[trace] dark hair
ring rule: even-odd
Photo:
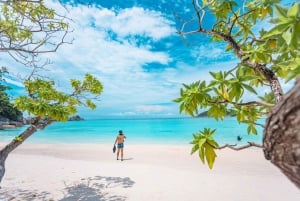
[[[119,134],[122,135],[123,133],[123,131],[121,130],[119,130]]]

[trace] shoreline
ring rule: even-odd
[[[252,200],[275,201],[287,200],[292,201],[300,200],[300,191],[274,166],[270,162],[265,160],[261,149],[253,148],[238,152],[227,149],[219,151],[213,170],[202,164],[197,154],[190,155],[190,146],[156,145],[125,145],[125,161],[117,161],[115,156],[112,152],[112,145],[106,144],[82,144],[78,145],[62,144],[44,144],[24,143],[9,155],[6,162],[6,173],[1,184],[0,195],[0,200],[57,200],[61,201],[76,200],[93,200],[160,201],[178,200],[193,201],[199,196],[206,200],[211,201],[221,200],[226,201],[248,201]],[[4,145],[0,143],[0,148]]]
[[[46,139],[46,138],[42,140],[40,139],[34,139],[30,138],[25,141],[24,144],[41,145],[80,145],[92,145],[90,146],[99,145],[113,145],[113,144],[115,140],[115,136],[114,136],[109,139],[95,139],[94,141],[90,140],[89,141],[77,140],[72,141],[60,140]],[[125,144],[129,146],[134,146],[143,145],[150,146],[154,145],[161,146],[188,146],[192,147],[190,142],[194,139],[192,135],[189,139],[179,139],[168,141],[164,140],[150,139],[137,139],[139,140],[134,139],[134,140],[130,139],[125,141]],[[248,142],[253,142],[258,144],[262,144],[261,140],[251,141],[243,140],[239,141],[237,140],[229,142],[230,141],[224,142],[223,142],[218,139],[216,139],[219,144],[219,146],[222,146],[228,144],[234,145],[238,147],[243,146],[248,144]],[[14,136],[9,139],[1,139],[0,137],[0,148],[5,145],[11,142],[15,136]]]
[[[187,119],[166,119],[146,120],[140,120],[136,121],[130,120],[108,120],[104,121],[96,120],[77,121],[60,122],[55,122],[45,129],[37,132],[26,141],[31,143],[62,143],[66,142],[70,144],[76,143],[77,144],[87,143],[91,144],[95,143],[102,144],[113,143],[117,134],[118,130],[122,130],[129,139],[125,142],[132,145],[145,144],[163,144],[179,145],[184,144],[188,145],[193,139],[193,134],[197,133],[205,127],[212,127],[218,129],[214,137],[219,144],[236,144],[240,145],[245,144],[249,141],[260,144],[262,141],[262,132],[259,131],[259,135],[247,135],[245,125],[239,124],[232,118],[226,118],[224,121],[217,123],[213,120],[208,118],[203,118],[203,120],[189,118]],[[25,128],[19,129],[5,130],[4,132],[0,131],[4,135],[0,135],[0,141],[5,142],[11,140],[21,132]],[[237,140],[239,135],[242,139],[241,141]]]

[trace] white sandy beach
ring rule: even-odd
[[[22,200],[30,201],[34,200],[85,201],[96,201],[100,200],[117,201],[191,201],[199,200],[212,201],[300,201],[300,190],[293,184],[274,166],[264,159],[262,150],[254,148],[242,151],[223,150],[219,152],[214,169],[210,170],[200,162],[196,155],[190,155],[190,146],[154,145],[126,145],[125,161],[117,161],[111,145],[79,144],[36,144],[24,143],[8,157],[6,164],[6,174],[1,184],[0,195],[0,200]]]

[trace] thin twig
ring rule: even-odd
[[[252,142],[248,142],[248,144],[243,146],[237,147],[236,147],[237,145],[236,144],[232,145],[226,144],[222,146],[216,148],[216,149],[220,149],[229,148],[233,150],[238,151],[248,148],[252,147],[263,148],[263,146],[259,144]]]
[[[226,100],[222,101],[215,101],[217,102],[212,101],[208,101],[208,103],[213,104],[230,104],[240,106],[257,106],[272,107],[274,106],[274,104],[258,101],[253,101],[241,103],[233,102]]]

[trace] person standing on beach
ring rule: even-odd
[[[117,160],[119,160],[119,155],[121,151],[121,161],[123,161],[123,156],[124,142],[126,138],[126,136],[124,135],[122,130],[120,130],[119,133],[119,135],[117,136],[114,144],[118,143],[117,144]]]

